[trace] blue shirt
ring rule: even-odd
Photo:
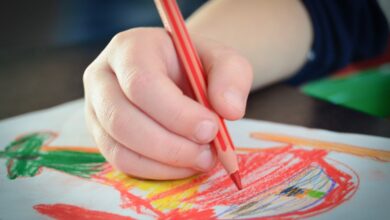
[[[288,82],[295,85],[303,82],[321,77],[343,67],[352,62],[372,58],[380,54],[386,49],[389,37],[388,23],[376,0],[302,0],[306,7],[312,22],[314,37],[311,51],[309,52],[306,63]]]
[[[343,67],[349,63],[374,57],[382,52],[386,47],[388,36],[388,24],[376,0],[302,0],[310,16],[314,34],[313,44],[306,63],[288,82],[295,84],[299,84],[303,82],[321,77]],[[60,5],[62,18],[57,25],[58,29],[56,36],[57,42],[63,43],[101,41],[107,42],[117,32],[130,28],[140,26],[159,26],[161,22],[156,9],[152,1],[136,0],[89,1],[69,0],[62,0]],[[202,0],[191,1],[180,0],[180,7],[185,17],[189,15],[206,1]]]

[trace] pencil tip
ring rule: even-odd
[[[243,189],[242,188],[241,177],[240,179],[239,171],[237,171],[232,173],[231,172],[230,176],[233,181],[238,189],[239,190]]]

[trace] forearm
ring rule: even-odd
[[[313,35],[310,20],[305,8],[299,0],[292,0],[288,1],[278,0],[269,1],[249,0],[214,0],[207,3],[192,15],[188,20],[188,25],[190,32],[202,35],[220,42],[232,47],[237,50],[251,62],[254,72],[254,81],[251,89],[255,89],[282,79],[287,78],[297,71],[305,62],[307,54],[311,46]]]

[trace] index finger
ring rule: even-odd
[[[123,46],[115,46],[108,57],[108,62],[115,73],[122,89],[127,98],[144,112],[164,127],[173,132],[201,144],[207,143],[214,139],[218,129],[217,117],[213,112],[198,103],[189,97],[185,96],[180,89],[169,76],[168,71],[181,71],[175,51],[169,36],[163,30],[151,32],[159,37],[149,37],[138,38],[131,36],[130,43],[122,42],[115,42]]]

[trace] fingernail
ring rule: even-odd
[[[213,166],[214,162],[213,158],[212,153],[209,147],[207,147],[199,154],[196,160],[196,164],[197,168],[203,171],[207,171]]]
[[[239,90],[234,88],[229,88],[231,89],[226,90],[224,94],[223,93],[225,101],[235,109],[240,112],[244,111],[245,104],[246,100],[245,98]]]
[[[206,120],[201,122],[200,122],[196,129],[195,136],[196,139],[201,142],[208,142],[212,140],[212,139],[215,135],[217,129],[216,125],[212,121]]]

